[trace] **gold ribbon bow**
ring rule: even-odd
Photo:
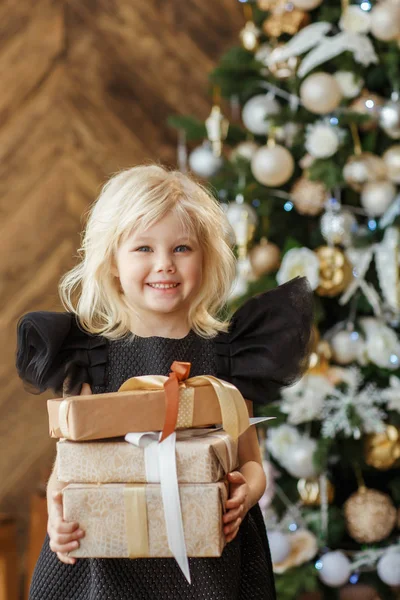
[[[221,412],[223,429],[235,440],[250,426],[248,411],[243,397],[237,388],[229,383],[212,376],[199,376],[187,379],[192,364],[176,361],[171,366],[171,372],[169,377],[159,376],[146,376],[130,378],[120,386],[119,391],[126,391],[144,389],[150,390],[165,389],[166,401],[166,416],[160,442],[167,437],[178,427],[191,427],[193,422],[194,396],[194,388],[206,385],[212,386],[219,402]]]

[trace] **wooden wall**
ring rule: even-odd
[[[55,445],[48,437],[45,396],[31,396],[25,392],[15,373],[15,326],[20,315],[32,310],[60,310],[56,287],[60,275],[73,264],[84,212],[108,176],[115,171],[149,160],[175,165],[176,133],[165,125],[168,114],[189,113],[205,118],[210,110],[207,76],[221,53],[234,42],[243,23],[242,8],[237,0],[41,0],[4,0],[0,4],[0,246],[0,330],[1,334],[0,355],[0,510],[18,516],[21,532],[26,531],[29,496],[38,486],[53,458]]]

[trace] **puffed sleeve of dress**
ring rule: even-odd
[[[51,388],[55,393],[61,395],[65,384],[65,391],[69,394],[78,394],[83,383],[88,383],[92,385],[103,385],[105,366],[107,359],[107,340],[101,336],[92,336],[81,329],[75,315],[68,313],[38,311],[26,314],[19,320],[17,328],[17,344],[16,365],[17,371],[25,386],[31,393],[40,393]]]
[[[304,372],[308,366],[313,318],[313,294],[306,277],[298,277],[274,289],[251,298],[237,310],[231,321],[229,331],[219,334],[216,339],[217,369],[217,377],[230,382],[238,388],[246,399],[258,404],[265,404],[275,399],[280,388],[294,383]]]

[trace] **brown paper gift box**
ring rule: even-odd
[[[64,440],[57,442],[57,476],[60,481],[79,483],[146,483],[146,475],[144,449],[135,446],[123,440],[107,440],[91,442],[74,442]],[[216,431],[201,435],[195,435],[187,439],[177,440],[176,445],[176,456],[178,481],[184,483],[210,483],[217,482],[223,478],[225,474],[237,468],[237,443],[224,432]]]
[[[70,556],[100,558],[172,557],[168,544],[160,484],[106,484],[102,485],[90,484],[69,484],[63,491],[64,520],[69,521],[77,521],[85,533],[78,549],[69,553]],[[208,484],[183,484],[179,486],[183,524],[188,557],[217,557],[221,555],[226,542],[223,532],[222,514],[227,498],[227,487],[224,482]],[[136,491],[144,495],[145,515],[135,510],[129,521],[125,502],[130,502],[129,491]],[[140,524],[145,528],[147,539],[140,549],[133,547],[141,537]],[[132,535],[127,535],[130,527]]]
[[[90,395],[85,395],[47,400],[49,419],[50,436],[56,438],[65,438],[76,441],[91,440],[124,436],[127,432],[159,431],[163,429],[165,418],[165,393],[163,389],[155,390],[136,390]],[[216,393],[211,384],[204,384],[195,388],[182,387],[180,397],[192,396],[191,400],[193,412],[189,419],[185,414],[181,414],[181,407],[178,416],[177,428],[202,427],[218,424],[222,422],[221,410]]]

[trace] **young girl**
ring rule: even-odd
[[[280,386],[292,383],[301,373],[306,362],[312,317],[311,294],[305,279],[297,279],[245,303],[229,324],[217,317],[230,291],[235,272],[234,258],[229,243],[229,226],[222,210],[206,190],[180,172],[170,172],[160,166],[140,166],[119,173],[106,184],[90,213],[81,251],[81,262],[62,279],[59,291],[67,313],[30,312],[21,319],[18,329],[17,369],[24,382],[39,392],[49,388],[65,394],[114,392],[129,377],[152,374],[167,375],[173,360],[191,362],[191,376],[215,375],[236,385],[246,399],[251,416],[253,403],[268,403]],[[64,522],[62,512],[62,483],[57,481],[54,470],[48,484],[48,532],[34,573],[29,596],[30,600],[266,600],[275,599],[273,573],[264,523],[258,504],[266,485],[255,428],[251,427],[239,439],[239,469],[229,474],[230,494],[224,517],[224,531],[227,543],[221,558],[193,558],[189,559],[192,583],[188,584],[174,559],[75,559],[67,556],[85,534],[76,523]]]

